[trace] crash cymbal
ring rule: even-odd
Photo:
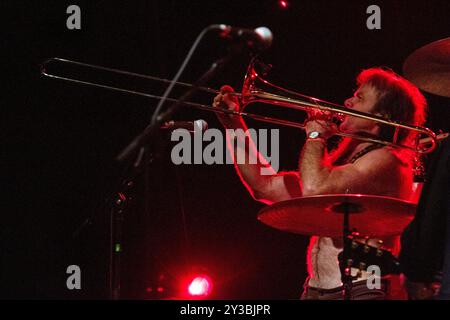
[[[349,222],[350,230],[355,229],[362,234],[369,236],[376,236],[381,237],[386,236],[399,235],[413,218],[415,211],[416,205],[410,202],[394,198],[382,196],[354,194],[336,194],[332,195],[320,195],[296,198],[275,203],[264,208],[258,213],[258,220],[272,227],[280,230],[309,236],[314,235],[332,237],[343,237],[343,220],[344,212],[348,207],[349,213]]]
[[[437,95],[450,97],[450,38],[445,38],[426,45],[413,52],[405,61],[403,67],[403,71],[406,78],[423,90]]]

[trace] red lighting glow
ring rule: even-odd
[[[193,278],[188,287],[188,293],[193,297],[198,297],[196,298],[204,297],[208,296],[211,293],[212,289],[212,283],[211,278],[207,277],[209,276],[202,275],[201,276],[197,276]]]
[[[281,8],[286,9],[288,6],[289,5],[287,1],[281,0],[283,1],[279,1],[279,4]]]

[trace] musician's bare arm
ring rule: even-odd
[[[247,141],[241,141],[238,143],[237,139],[243,139],[243,135],[231,135],[227,134],[227,146],[233,157],[236,170],[242,182],[254,199],[261,202],[268,204],[300,196],[301,192],[298,173],[294,172],[277,173],[258,151],[252,139],[248,136]],[[222,93],[215,97],[213,106],[239,111],[239,101],[234,97],[228,93],[233,92],[232,88],[224,85],[221,89]],[[248,129],[242,117],[218,114],[218,118],[226,129],[242,129],[245,133]],[[236,161],[236,154],[245,154],[245,161]],[[247,160],[252,157],[258,160],[256,164],[251,163]],[[262,174],[264,168],[265,174]]]
[[[229,151],[232,153],[236,170],[242,182],[255,200],[268,204],[297,197],[301,195],[299,176],[297,172],[285,172],[277,173],[258,151],[253,140],[249,137],[244,141],[237,141],[244,138],[244,135],[227,135],[227,143]],[[232,127],[241,129],[245,131],[248,129],[243,121],[241,123],[237,123]],[[245,155],[245,161],[236,161],[236,154]],[[258,159],[255,164],[248,162],[250,158]]]

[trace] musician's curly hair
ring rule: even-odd
[[[368,84],[375,88],[378,92],[378,102],[376,103],[374,112],[379,113],[386,118],[394,121],[418,126],[422,126],[426,122],[427,104],[426,100],[418,88],[411,83],[388,68],[382,67],[377,67],[361,71],[357,77],[357,85]],[[411,143],[416,135],[401,129],[398,138],[398,142],[405,143]],[[392,137],[393,129],[386,126],[382,126],[381,131],[381,136],[388,139]]]

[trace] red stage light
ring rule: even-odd
[[[198,275],[200,276],[195,276],[190,283],[188,287],[188,293],[193,297],[198,297],[196,298],[205,297],[211,294],[213,284],[211,278],[205,275]]]
[[[281,0],[283,1],[279,1],[279,4],[281,8],[286,9],[288,7],[289,3],[287,1]]]

